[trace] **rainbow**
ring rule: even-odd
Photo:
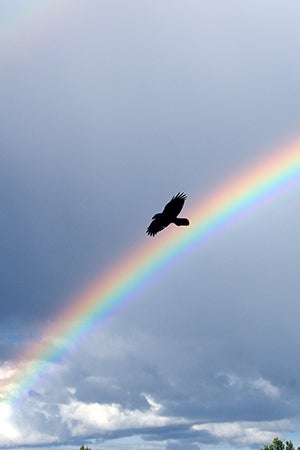
[[[247,212],[262,205],[276,195],[284,192],[300,182],[300,141],[296,141],[261,160],[249,169],[232,178],[196,204],[193,208],[185,210],[185,214],[190,218],[191,227],[182,229],[170,227],[156,237],[151,239],[145,236],[143,243],[127,255],[75,298],[70,306],[59,314],[59,318],[46,329],[43,340],[25,351],[24,363],[14,378],[6,393],[2,395],[2,400],[17,403],[27,395],[28,390],[39,383],[47,370],[50,363],[59,363],[70,355],[89,334],[122,308],[158,277],[184,254],[197,250],[205,242]]]

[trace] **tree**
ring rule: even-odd
[[[86,447],[83,445],[82,444],[79,450],[92,450],[90,448]]]
[[[292,442],[293,441],[286,441],[285,445],[278,437],[275,437],[270,445],[266,445],[262,448],[259,450],[295,450],[295,448]],[[297,450],[300,450],[300,447],[298,447]]]
[[[293,441],[286,441],[286,450],[295,450],[294,446],[292,442]]]
[[[277,437],[275,438],[274,439],[272,444],[271,444],[273,449],[276,450],[285,450],[285,446],[283,442]]]

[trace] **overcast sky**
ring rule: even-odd
[[[114,265],[137,244],[150,238],[144,233],[150,219],[177,192],[187,192],[185,212],[221,184],[300,133],[300,1],[277,2],[269,0],[52,0],[41,6],[38,0],[0,0],[0,247],[1,251],[0,384],[5,389],[27,345],[43,336],[43,331],[90,281]],[[33,387],[17,410],[0,403],[0,447],[52,446],[71,450],[85,443],[95,450],[192,450],[211,448],[258,448],[278,435],[299,445],[300,393],[299,343],[300,237],[300,184],[287,193],[230,227],[169,270],[116,316],[90,336],[45,382]],[[178,237],[187,230],[178,228]]]

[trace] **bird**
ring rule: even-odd
[[[177,218],[183,207],[184,203],[186,199],[186,193],[179,193],[175,196],[173,196],[171,200],[167,203],[162,212],[156,214],[152,217],[152,221],[148,227],[146,231],[147,234],[154,237],[156,234],[168,226],[172,223],[176,224],[178,226],[188,226],[190,223],[187,218]]]

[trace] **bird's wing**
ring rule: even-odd
[[[150,224],[147,229],[147,234],[151,236],[155,236],[159,231],[163,230],[166,226],[162,224],[162,222],[158,219],[154,219]]]
[[[162,213],[173,217],[177,217],[177,216],[181,211],[183,207],[186,198],[186,194],[182,193],[178,193],[175,197],[173,197],[170,201],[165,207]]]

